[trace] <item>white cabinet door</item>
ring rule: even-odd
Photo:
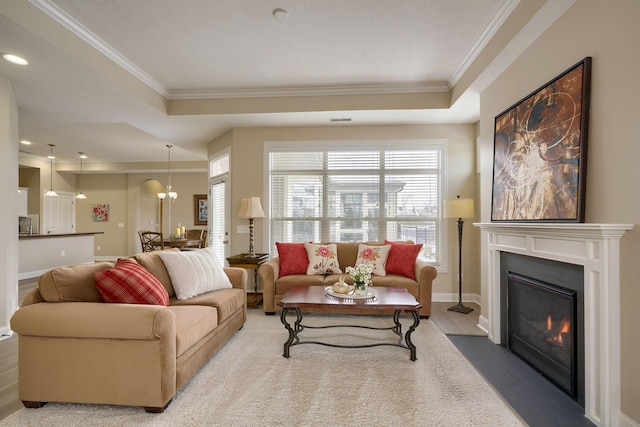
[[[18,190],[18,216],[27,216],[28,212],[28,190],[30,189],[23,187],[19,187]]]
[[[66,234],[75,233],[75,204],[74,193],[70,193],[58,192],[58,197],[44,197],[43,226],[43,234]]]

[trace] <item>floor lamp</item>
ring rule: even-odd
[[[241,218],[249,219],[249,244],[250,242],[248,258],[257,258],[254,248],[254,218],[263,218],[266,216],[262,208],[259,197],[244,197],[241,202],[241,206],[237,216]]]
[[[457,218],[458,240],[459,257],[458,270],[459,295],[458,304],[449,308],[447,310],[467,314],[473,310],[472,308],[464,306],[462,302],[462,250],[463,222],[462,218],[474,218],[474,199],[460,199],[459,194],[456,199],[448,200],[445,203],[445,218]]]

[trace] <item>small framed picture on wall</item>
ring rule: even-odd
[[[208,210],[208,204],[207,195],[194,195],[194,225],[207,226]]]

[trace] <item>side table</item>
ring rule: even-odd
[[[253,300],[252,307],[257,309],[263,299],[258,298],[258,270],[259,266],[269,260],[269,254],[261,254],[255,253],[256,257],[249,257],[249,253],[242,253],[227,258],[230,267],[236,267],[248,269],[252,269],[254,272],[254,279]],[[247,304],[250,304],[247,299]]]

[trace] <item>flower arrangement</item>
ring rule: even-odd
[[[354,281],[364,283],[370,286],[371,279],[371,275],[373,271],[373,266],[370,264],[359,264],[354,267],[349,266],[345,269],[347,274],[349,274]]]

